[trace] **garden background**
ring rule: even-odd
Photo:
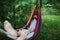
[[[31,13],[33,9],[36,4],[36,0],[0,0],[0,28],[3,29],[4,29],[3,26],[4,28],[3,24],[5,20],[8,20],[12,25],[15,29],[18,28],[22,27],[27,23],[28,19],[29,18]],[[42,21],[42,25],[41,30],[37,38],[35,39],[38,40],[60,40],[60,0],[41,0],[41,5],[42,3],[41,7]],[[0,40],[13,40],[7,37],[2,33],[0,33]]]

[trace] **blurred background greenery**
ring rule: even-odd
[[[0,28],[3,29],[4,29],[3,26],[3,22],[6,20],[8,20],[12,25],[15,29],[21,27],[22,27],[26,24],[31,13],[33,9],[36,4],[36,0],[0,0]],[[37,38],[35,39],[38,40],[60,40],[60,23],[59,25],[60,21],[60,0],[41,0],[42,6],[41,6],[42,20],[42,27],[40,32]],[[6,40],[10,39],[10,40],[12,39],[5,37],[4,34],[3,36],[1,32],[0,36],[0,40]]]

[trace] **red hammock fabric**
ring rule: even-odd
[[[37,20],[36,27],[34,32],[34,36],[33,36],[32,40],[34,40],[36,36],[37,36],[40,31],[41,25],[41,11],[39,10],[35,13],[37,13]]]
[[[36,27],[34,31],[34,34],[31,40],[35,40],[35,38],[38,34],[40,32],[41,24],[41,11],[40,10],[36,11],[34,10],[32,14],[29,19],[30,19],[29,25],[30,24],[35,14],[37,14],[37,20]]]

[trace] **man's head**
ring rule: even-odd
[[[37,15],[33,15],[35,16],[32,18],[37,19]]]

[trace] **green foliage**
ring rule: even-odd
[[[60,15],[60,9],[58,8],[57,10],[57,6],[55,9],[55,6],[50,4],[43,4],[42,7],[43,5],[42,10],[42,15]]]
[[[2,0],[1,3],[0,8],[1,6],[0,11],[0,20],[3,25],[3,23],[6,19],[7,20],[12,24],[14,28],[19,28],[17,27],[24,26],[25,25],[28,19],[28,17],[30,16],[30,14],[33,8],[31,8],[35,5],[36,1],[37,0],[32,0],[34,1],[30,0],[31,1],[28,0],[24,1],[26,0],[7,0],[9,1],[5,0],[5,1]],[[29,15],[29,16],[26,16],[28,15]]]
[[[48,0],[42,0],[42,3],[48,3]]]

